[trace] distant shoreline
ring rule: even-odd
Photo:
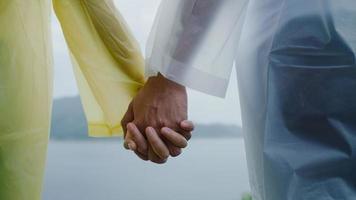
[[[70,97],[58,99],[55,100],[53,106],[53,112],[51,130],[51,140],[75,140],[77,141],[82,140],[88,141],[89,140],[119,140],[119,138],[89,138],[87,135],[87,126],[84,114],[80,100],[78,96],[74,97]],[[229,138],[242,137],[242,132],[241,127],[235,125],[213,124],[197,124],[194,133],[194,138]]]

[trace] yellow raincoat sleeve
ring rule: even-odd
[[[99,137],[121,135],[122,131],[120,123],[129,103],[144,82],[144,78],[143,71],[144,61],[137,43],[130,32],[123,18],[116,9],[112,0],[53,0],[53,4],[55,12],[61,24],[70,52],[81,97],[88,123],[90,136]]]

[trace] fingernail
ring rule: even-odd
[[[136,149],[136,145],[134,143],[130,142],[128,144],[129,149],[133,151],[137,150]]]
[[[184,121],[180,124],[183,126],[189,126],[190,125],[189,121]]]
[[[125,149],[129,150],[129,147],[127,143],[125,141],[123,145]]]
[[[132,149],[133,148],[131,143],[129,143],[128,146],[131,151]]]
[[[154,129],[151,127],[147,127],[146,130],[148,133],[152,133]]]

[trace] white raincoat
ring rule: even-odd
[[[186,86],[214,95],[224,97],[233,62],[236,62],[242,113],[242,118],[251,188],[254,200],[336,200],[343,199],[352,200],[356,199],[356,24],[356,0],[249,0],[163,0],[158,13],[147,51],[147,74],[151,75],[160,72],[170,79]]]

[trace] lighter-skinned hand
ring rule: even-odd
[[[175,152],[174,156],[178,156],[181,152],[183,148],[187,147],[189,138],[191,137],[191,131],[193,131],[194,127],[193,123],[189,121],[185,120],[180,123],[180,128],[186,131],[186,137],[167,127],[162,127],[159,133],[154,128],[150,127],[146,127],[145,133],[146,137],[140,132],[134,123],[127,123],[127,133],[125,139],[125,143],[127,148],[135,152],[137,156],[144,160],[150,160],[156,163],[165,163],[170,153],[165,141],[170,142],[179,152]]]

